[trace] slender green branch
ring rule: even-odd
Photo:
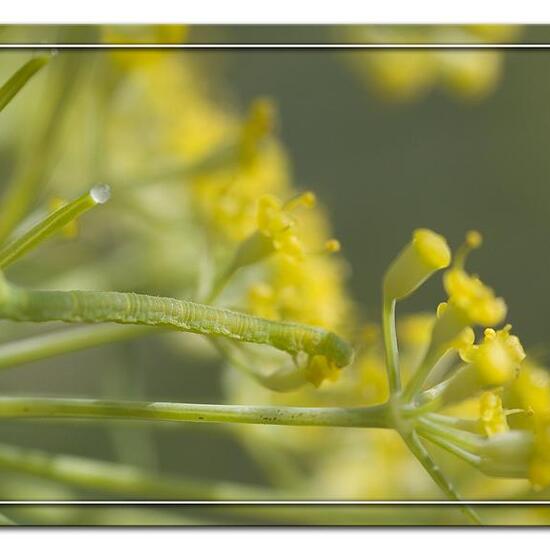
[[[0,112],[4,109],[26,84],[43,66],[47,64],[49,57],[42,55],[34,58],[28,61],[5,82],[0,89]]]
[[[470,465],[474,467],[479,467],[481,463],[481,458],[477,455],[468,451],[443,437],[435,435],[432,433],[418,428],[418,434],[422,437],[444,449],[467,462]]]
[[[27,363],[114,342],[125,340],[163,330],[139,325],[128,325],[124,326],[111,324],[99,324],[61,330],[9,342],[0,346],[0,370],[18,366]]]
[[[401,390],[401,383],[399,367],[398,348],[395,324],[395,314],[396,300],[384,298],[382,321],[383,319],[383,330],[385,350],[386,363],[390,392],[395,393]]]
[[[458,417],[450,416],[444,414],[432,413],[428,413],[425,417],[426,419],[431,420],[441,425],[441,424],[462,430],[468,431],[472,432],[477,433],[479,429],[479,423],[475,420],[467,419]]]
[[[95,186],[89,191],[77,199],[62,207],[56,210],[44,219],[35,225],[23,235],[6,245],[0,249],[0,268],[4,268],[17,260],[39,245],[39,244],[69,223],[90,209],[98,205],[106,202],[110,196],[110,191],[108,186]]]
[[[475,453],[479,451],[480,446],[485,439],[476,434],[458,429],[447,424],[439,425],[434,419],[430,420],[424,417],[419,417],[417,426],[425,433],[431,433],[437,436],[453,442],[466,449]]]
[[[404,391],[403,396],[405,401],[411,401],[417,394],[421,390],[424,383],[432,370],[434,366],[441,357],[441,354],[439,350],[435,350],[435,352],[430,352],[430,349],[410,379]]]
[[[14,175],[8,185],[0,205],[0,242],[4,242],[16,226],[26,214],[37,195],[37,189],[47,176],[52,166],[53,158],[52,152],[57,144],[60,132],[63,127],[63,119],[70,99],[75,89],[81,69],[87,64],[80,54],[76,57],[69,54],[60,54],[52,68],[58,69],[53,88],[53,93],[51,101],[41,112],[42,118],[37,128],[32,131],[32,140],[28,147],[23,149]]]
[[[31,475],[84,488],[117,493],[127,496],[156,499],[189,499],[220,500],[273,498],[272,489],[222,482],[201,480],[170,476],[153,475],[148,471],[137,467],[67,455],[52,454],[38,450],[21,448],[0,443],[0,469],[8,470]]]
[[[389,428],[386,404],[370,407],[288,407],[205,404],[192,404],[161,402],[110,401],[89,399],[14,397],[1,397],[0,402],[0,418],[20,419],[37,418],[45,419],[56,418],[73,418],[92,419],[105,418],[129,420],[180,422],[226,422],[230,423],[305,426],[359,427]]]
[[[452,500],[460,501],[462,499],[449,480],[445,476],[437,464],[433,460],[419,439],[417,434],[414,431],[403,438],[409,448],[430,476],[447,497]],[[481,525],[481,520],[475,511],[468,505],[461,504],[461,507],[465,514],[475,523]]]

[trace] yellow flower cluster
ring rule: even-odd
[[[240,117],[196,80],[196,69],[185,55],[164,52],[146,63],[127,66],[127,82],[120,93],[118,119],[129,139],[116,148],[118,157],[112,160],[120,173],[138,173],[159,154],[167,165],[181,163],[191,168],[175,176],[173,202],[181,201],[200,223],[214,251],[215,261],[226,262],[253,236],[260,236],[269,251],[259,256],[249,272],[230,282],[223,297],[236,306],[269,319],[294,320],[339,331],[350,318],[351,310],[345,288],[345,264],[333,254],[340,246],[332,239],[326,216],[309,192],[300,194],[293,186],[286,152],[274,133],[275,115],[272,103],[262,98],[252,105],[246,117]],[[483,342],[474,345],[472,326],[492,327],[502,322],[506,314],[506,303],[476,277],[466,273],[463,264],[467,251],[481,244],[478,233],[469,233],[465,247],[457,252],[453,266],[444,274],[444,286],[450,298],[436,315],[420,315],[398,324],[401,375],[405,385],[434,341],[460,351],[461,356],[477,374],[477,384],[467,396],[475,398],[480,430],[489,441],[519,429],[532,435],[535,441],[529,465],[532,483],[543,485],[550,470],[550,441],[545,413],[521,427],[528,414],[507,415],[513,409],[550,411],[550,389],[539,392],[523,372],[515,379],[524,353],[518,338],[510,334],[510,328],[486,330]],[[259,437],[269,453],[292,451],[310,462],[312,474],[308,482],[330,499],[334,487],[342,487],[342,496],[381,498],[432,493],[428,477],[412,482],[411,470],[417,467],[404,446],[391,434],[374,432],[349,438],[338,430],[330,431],[305,428],[287,428],[283,439],[277,427],[247,427],[242,432],[244,440]],[[388,395],[383,348],[378,332],[374,331],[353,368],[341,372],[321,357],[312,357],[303,368],[303,377],[310,383],[284,394],[271,391],[236,372],[228,385],[230,401],[282,405],[324,405],[336,403],[352,406],[381,403]],[[448,267],[452,256],[444,238],[429,230],[420,228],[388,271],[385,283],[386,294],[397,300],[406,297],[436,271]],[[505,386],[501,393],[481,392],[485,386]],[[370,462],[381,465],[377,472],[364,466],[366,453]],[[336,456],[347,466],[337,468],[330,456]],[[270,366],[279,367],[279,356],[269,358]],[[174,94],[169,102],[160,89]],[[135,150],[144,150],[141,165]],[[338,384],[323,383],[339,378]],[[133,154],[124,155],[125,148]]]
[[[326,213],[317,205],[313,193],[299,193],[292,184],[288,159],[283,146],[275,135],[276,115],[274,104],[264,97],[253,102],[246,116],[242,117],[205,87],[189,54],[165,51],[145,62],[126,65],[125,82],[115,100],[120,102],[116,123],[111,130],[117,153],[110,170],[116,174],[151,173],[150,159],[160,166],[186,166],[190,168],[169,176],[175,183],[171,203],[179,202],[204,229],[210,248],[209,252],[218,266],[229,262],[230,256],[237,254],[236,270],[254,264],[251,273],[242,273],[232,281],[223,281],[225,299],[234,306],[266,318],[301,322],[336,330],[349,320],[351,310],[345,287],[346,268],[342,260],[330,253],[339,251],[339,242],[331,238]],[[324,379],[334,379],[339,372],[321,358],[313,358],[305,372],[307,380],[318,386]],[[144,154],[136,160],[135,150],[143,150]],[[124,140],[120,138],[119,127],[123,130]]]
[[[533,446],[529,461],[528,473],[531,483],[539,489],[550,485],[550,376],[546,370],[532,363],[527,363],[522,369],[518,377],[512,385],[506,396],[511,405],[519,407],[525,414],[515,415],[511,423],[512,427],[533,434]]]
[[[272,195],[264,195],[259,201],[258,208],[257,223],[259,232],[269,239],[275,251],[295,258],[299,260],[303,259],[304,253],[303,246],[299,238],[294,230],[295,221],[290,212],[301,205],[308,207],[312,207],[315,203],[315,196],[311,193],[305,193],[289,201],[284,205],[280,199]]]
[[[497,51],[468,49],[452,50],[445,49],[383,50],[355,52],[349,56],[352,65],[358,75],[384,99],[399,101],[409,101],[420,97],[436,86],[442,87],[458,98],[468,100],[478,100],[484,98],[496,88],[502,74],[503,54]],[[402,27],[372,26],[356,27],[349,31],[347,38],[351,41],[361,43],[390,44],[436,44],[501,42],[514,39],[518,32],[518,27],[506,25],[470,25],[464,26]]]

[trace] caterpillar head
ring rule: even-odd
[[[328,360],[340,368],[347,366],[353,361],[354,355],[354,351],[350,344],[349,344],[333,332],[328,332],[322,341],[319,347],[319,351],[326,356]]]

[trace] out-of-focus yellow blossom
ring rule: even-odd
[[[303,247],[297,235],[293,229],[296,223],[291,214],[294,209],[301,205],[308,207],[312,207],[315,203],[315,196],[311,193],[305,193],[285,203],[273,195],[265,195],[259,200],[257,222],[259,231],[270,240],[275,251],[281,253],[286,254],[299,260],[303,259],[304,253]]]
[[[234,240],[241,240],[253,231],[257,222],[257,198],[267,194],[279,196],[288,194],[291,189],[289,177],[288,160],[280,143],[272,137],[263,136],[261,147],[249,137],[249,131],[245,128],[245,136],[240,137],[241,150],[238,156],[239,161],[232,165],[198,175],[192,179],[193,193],[201,210],[220,233]],[[232,139],[238,139],[237,135]],[[256,116],[253,112],[252,117]]]
[[[269,196],[261,200],[257,224],[258,231],[273,242],[274,249],[282,253],[272,254],[266,261],[262,280],[251,284],[248,291],[249,310],[253,313],[275,320],[291,320],[319,326],[332,330],[341,329],[343,323],[350,320],[351,311],[350,302],[345,290],[345,267],[342,261],[331,253],[339,249],[335,240],[329,238],[329,230],[324,211],[319,208],[313,208],[314,196],[308,192],[294,197],[285,203]],[[303,205],[309,208],[302,208],[294,214],[295,210]]]
[[[367,85],[373,85],[378,95],[386,100],[399,101],[413,100],[423,95],[433,84],[437,77],[437,64],[432,56],[420,51],[379,51],[353,54],[354,66],[360,75],[364,75]]]
[[[484,339],[481,344],[463,348],[460,351],[461,358],[474,366],[483,384],[499,386],[507,384],[517,377],[521,363],[525,357],[525,353],[519,339],[515,336],[510,334],[511,325],[508,325],[501,330],[486,329],[484,333]]]
[[[384,99],[398,101],[412,101],[426,94],[429,90],[438,86],[442,86],[455,96],[467,100],[480,100],[495,90],[501,77],[504,56],[502,52],[483,50],[452,50],[431,48],[414,50],[375,50],[356,52],[347,56],[356,72],[361,77]],[[420,27],[407,27],[371,26],[355,27],[348,31],[347,37],[351,42],[382,44],[457,44],[503,42],[518,35],[518,27],[509,25],[474,25],[452,26],[436,25]]]
[[[447,267],[451,260],[451,252],[444,238],[428,229],[417,229],[413,234],[412,240],[391,264],[386,273],[384,280],[384,294],[387,299],[402,299],[411,293],[436,271]]]
[[[407,316],[398,322],[397,329],[398,338],[401,343],[406,346],[424,346],[428,344],[430,339],[431,333],[435,319],[433,314],[423,313],[425,314],[419,314]]]
[[[502,43],[506,41],[511,41],[518,37],[521,32],[521,27],[517,25],[495,24],[473,24],[464,26],[465,30],[481,40],[491,42]]]
[[[466,99],[476,100],[484,97],[496,88],[502,72],[503,54],[497,51],[480,51],[462,50],[460,51],[441,51],[438,57],[442,82],[449,90]]]
[[[101,27],[101,42],[109,44],[173,44],[184,43],[188,37],[189,29],[188,25],[164,24],[157,25],[105,25]],[[134,49],[127,51],[118,48],[109,52],[112,57],[122,68],[137,68],[146,64],[159,62],[167,52],[160,49],[151,49],[138,50]]]
[[[544,369],[526,360],[522,366],[521,370],[518,377],[514,381],[507,392],[507,397],[513,405],[524,409],[538,415],[544,415],[550,413],[550,374]]]
[[[339,262],[323,256],[306,256],[303,261],[298,261],[291,257],[277,254],[269,260],[268,270],[263,283],[252,285],[249,292],[249,310],[258,315],[262,314],[268,318],[292,320],[333,329],[341,325],[350,311],[349,300],[343,288],[344,273],[343,268]]]
[[[480,423],[484,432],[487,436],[491,436],[500,433],[506,432],[509,428],[506,419],[506,415],[502,405],[502,400],[500,396],[494,392],[487,391],[480,396],[479,404],[480,414]]]

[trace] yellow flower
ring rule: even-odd
[[[451,258],[451,253],[446,241],[443,237],[428,229],[417,229],[413,234],[412,240],[392,263],[386,273],[384,280],[384,295],[390,299],[402,299],[411,293],[436,271],[449,265]]]
[[[479,405],[480,413],[480,423],[484,432],[487,436],[491,436],[508,431],[508,426],[505,413],[502,404],[502,400],[499,395],[493,392],[484,392],[480,397]]]
[[[437,65],[432,55],[417,51],[382,51],[378,52],[358,52],[352,58],[354,64],[360,71],[367,69],[368,84],[374,84],[375,90],[382,98],[391,100],[402,101],[415,99],[422,95],[434,82],[437,78]]]
[[[449,298],[449,302],[463,317],[467,325],[474,324],[487,326],[499,324],[504,319],[507,309],[503,299],[495,297],[493,290],[485,285],[478,277],[467,274],[464,269],[464,264],[469,252],[482,244],[482,236],[476,231],[468,231],[465,241],[457,251],[452,268],[446,271],[444,275],[444,286]]]
[[[265,138],[271,135],[275,124],[276,112],[275,106],[271,100],[267,98],[258,98],[252,102],[250,107],[248,117],[241,132],[240,147],[240,161],[244,164],[253,162],[257,159],[260,148]]]
[[[158,25],[105,25],[101,27],[101,41],[108,44],[176,44],[185,42],[188,36],[189,26],[181,24],[177,25],[162,24]],[[134,68],[138,69],[145,64],[158,62],[166,55],[172,53],[157,49],[151,49],[143,50],[133,49],[126,52],[123,48],[110,51],[110,56],[124,68]]]
[[[451,51],[439,52],[440,68],[444,84],[463,98],[475,100],[483,98],[495,89],[501,75],[502,55],[496,51],[463,51]]]
[[[271,195],[260,200],[257,219],[257,234],[269,242],[269,247],[264,247],[265,271],[261,284],[255,283],[249,290],[248,297],[250,312],[272,319],[291,320],[319,326],[332,330],[341,330],[343,321],[349,321],[351,310],[344,283],[346,273],[342,260],[330,253],[339,249],[334,240],[326,238],[329,230],[323,209],[313,208],[314,196],[310,193],[304,193],[284,203]],[[298,214],[295,210],[305,205]],[[266,257],[269,250],[275,252]]]
[[[331,362],[324,356],[313,356],[308,362],[305,372],[306,379],[316,387],[319,387],[324,380],[337,381],[342,370],[335,365],[335,364]]]
[[[527,361],[525,361],[517,378],[511,386],[510,391],[515,402],[518,406],[531,411],[536,415],[550,414],[550,375],[546,370]]]
[[[285,204],[276,197],[272,195],[265,195],[259,200],[257,220],[258,230],[266,237],[270,240],[275,251],[294,257],[298,259],[302,259],[304,254],[303,246],[294,229],[296,222],[291,213],[295,208],[301,205],[311,208],[315,203],[315,196],[309,192],[298,196]]]
[[[288,195],[290,188],[288,160],[280,143],[271,136],[263,136],[259,147],[260,136],[265,129],[257,128],[249,121],[241,132],[238,156],[234,164],[200,174],[193,178],[193,193],[203,213],[219,233],[234,240],[240,240],[251,234],[256,228],[258,217],[257,209],[258,197],[268,194],[273,195]],[[257,115],[251,113],[252,119]]]
[[[307,255],[300,261],[290,256],[277,254],[270,259],[266,279],[261,285],[254,284],[249,291],[249,307],[252,313],[274,319],[291,320],[335,330],[339,328],[344,320],[349,317],[350,304],[344,286],[344,272],[340,261],[329,256]]]
[[[501,52],[485,50],[444,51],[436,49],[425,50],[389,51],[384,50],[354,53],[347,56],[358,75],[384,99],[396,101],[407,101],[417,99],[437,86],[443,86],[454,95],[462,99],[475,100],[482,99],[495,89],[500,79],[504,57]],[[383,44],[394,43],[433,43],[463,43],[497,42],[510,39],[517,31],[518,27],[509,25],[452,25],[440,26],[436,25],[422,29],[417,28],[364,26],[345,31],[349,41],[360,43],[366,42]]]
[[[485,285],[478,277],[469,275],[460,268],[453,268],[444,273],[444,285],[449,297],[449,304],[453,305],[464,315],[467,320],[467,324],[475,324],[483,326],[495,325],[500,323],[505,318],[507,310],[506,305],[503,299],[495,297],[493,290]]]
[[[483,384],[497,386],[507,384],[517,377],[521,363],[525,357],[525,353],[519,339],[515,336],[510,334],[511,325],[508,325],[501,330],[485,329],[483,342],[479,345],[473,345],[460,351],[461,358],[474,366]]]

